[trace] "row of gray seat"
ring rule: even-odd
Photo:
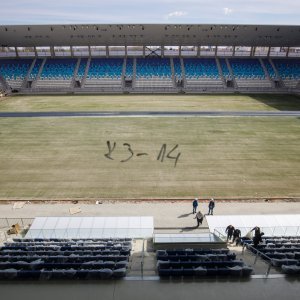
[[[120,278],[126,276],[126,268],[122,268],[113,270],[109,269],[90,270],[78,269],[80,270],[68,269],[63,269],[55,270],[57,269],[49,270],[19,270],[12,268],[0,270],[0,280],[17,280],[32,279],[41,280],[64,279],[80,279],[84,280],[95,279],[101,279]]]
[[[26,240],[17,239],[12,243],[6,243],[0,250],[0,279],[43,279],[76,278],[86,279],[90,278],[101,279],[108,278],[125,277],[128,266],[131,249],[131,239],[108,239],[104,241],[99,239],[95,240],[78,240],[55,239],[47,240],[38,239]]]

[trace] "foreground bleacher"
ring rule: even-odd
[[[165,277],[180,276],[193,276],[197,277],[214,276],[241,276],[246,277],[252,275],[253,269],[240,260],[236,260],[236,256],[234,253],[230,253],[228,249],[187,249],[185,250],[157,250],[157,268],[159,276]]]
[[[295,274],[300,275],[300,236],[276,236],[268,237],[262,236],[263,243],[259,244],[256,248],[253,247],[252,240],[246,241],[242,241],[247,244],[249,249],[255,253],[258,251],[262,254],[261,257],[271,263],[275,267],[280,268],[283,273],[288,274]]]
[[[132,246],[132,240],[127,239],[23,239],[16,239],[11,243],[6,243],[0,250],[0,279],[40,279],[44,280],[57,279],[104,279],[125,277]]]

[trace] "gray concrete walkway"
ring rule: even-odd
[[[110,202],[97,205],[95,204],[25,204],[23,208],[19,209],[13,209],[13,204],[0,204],[0,218],[31,218],[39,216],[71,216],[69,209],[73,207],[80,207],[82,212],[73,216],[154,216],[154,224],[156,228],[181,228],[194,226],[196,222],[192,213],[192,202],[173,202],[165,201],[163,202],[145,202],[127,203],[120,202],[110,203]],[[262,214],[300,214],[300,202],[257,202],[253,203],[247,202],[216,202],[216,207],[214,211],[214,215],[243,215]],[[208,202],[203,203],[199,202],[199,208],[203,213],[207,213]],[[207,226],[204,222],[203,227]]]

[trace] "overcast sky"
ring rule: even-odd
[[[184,0],[73,0],[0,0],[1,13],[0,18],[0,24],[43,24],[96,23],[100,24],[105,23],[174,23],[191,24],[195,23],[220,24],[271,24],[300,25],[300,0]]]

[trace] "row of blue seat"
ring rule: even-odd
[[[8,255],[13,256],[17,256],[21,254],[26,255],[44,255],[44,254],[56,256],[59,255],[68,256],[73,254],[74,255],[82,256],[90,254],[93,255],[108,255],[106,254],[115,255],[129,255],[130,253],[130,249],[126,249],[114,250],[110,251],[110,249],[106,250],[94,249],[96,250],[84,250],[80,251],[76,250],[76,251],[69,250],[65,251],[49,250],[40,250],[38,251],[34,250],[30,251],[16,250],[18,249],[10,250],[6,249],[2,251],[0,251],[0,257]]]
[[[21,261],[17,262],[0,262],[0,270],[12,268],[16,269],[29,270],[36,269],[34,270],[49,269],[69,269],[71,268],[76,270],[79,269],[101,269],[108,268],[113,270],[117,268],[127,268],[127,262],[116,263],[113,261],[97,262],[99,261],[77,262],[68,262],[64,263],[58,262],[54,262],[50,263],[39,260],[38,261],[28,262]]]
[[[172,255],[166,256],[160,255],[162,256],[157,256],[157,260],[164,261],[175,261],[173,262],[180,261],[208,261],[212,260],[217,261],[230,261],[235,259],[236,258],[236,254],[235,253],[231,253],[229,254],[220,254],[200,255],[199,254],[193,255]]]
[[[35,279],[41,280],[64,279],[101,279],[120,278],[126,276],[126,268],[122,268],[113,270],[109,269],[91,270],[83,270],[81,269],[77,270],[71,269],[49,270],[20,270],[12,269],[0,270],[0,280],[12,280]]]
[[[0,247],[0,251],[16,250],[29,251],[36,251],[41,250],[46,251],[50,250],[61,251],[69,251],[84,250],[84,251],[100,249],[104,250],[107,249],[117,250],[126,249],[130,249],[130,247],[116,246],[109,247],[105,246],[92,246],[88,245],[88,246],[41,246],[6,246]]]
[[[13,242],[19,242],[23,243],[30,242],[65,242],[69,243],[76,242],[109,242],[113,243],[122,242],[132,242],[132,239],[130,238],[88,238],[84,239],[80,238],[15,238],[14,237]]]
[[[185,268],[177,269],[160,269],[158,272],[159,276],[164,277],[179,277],[192,276],[196,277],[211,276],[236,276],[247,277],[251,275],[253,271],[253,268],[246,266],[234,266],[236,267],[216,268],[202,268],[204,267],[193,268],[183,269]]]
[[[227,254],[229,253],[229,249],[177,249],[173,250],[157,250],[156,255],[158,256],[177,255],[187,255],[206,254]]]
[[[72,254],[68,256],[60,255],[56,256],[58,257],[67,257],[74,260],[87,259],[97,259],[105,261],[109,260],[114,261],[119,261],[128,260],[129,256],[127,255],[85,255],[87,256],[81,255]],[[55,255],[53,255],[49,253],[44,253],[44,255],[36,256],[38,255],[32,256],[34,255],[27,255],[28,258],[41,258],[45,256],[51,257],[55,257]],[[26,257],[26,253],[24,256],[24,253],[20,253],[20,255],[16,256],[10,256],[12,255],[4,256],[0,256],[0,257],[4,257],[7,259],[15,260],[14,259],[14,257],[18,257],[18,258],[22,257]]]
[[[157,268],[160,269],[167,269],[172,268],[176,269],[185,268],[196,268],[202,266],[200,267],[213,268],[221,268],[239,266],[244,266],[244,262],[242,261],[237,260],[234,260],[230,261],[205,261],[187,262],[183,261],[179,262],[169,261],[158,261],[157,264]]]
[[[35,261],[39,259],[45,262],[81,262],[98,261],[100,262],[113,261],[116,263],[127,261],[128,261],[129,257],[127,256],[99,256],[95,255],[77,256],[49,256],[45,254],[44,256],[38,256],[34,255],[30,256],[13,256],[15,257],[8,256],[4,256],[0,257],[0,262],[16,262],[21,261],[30,262]]]

